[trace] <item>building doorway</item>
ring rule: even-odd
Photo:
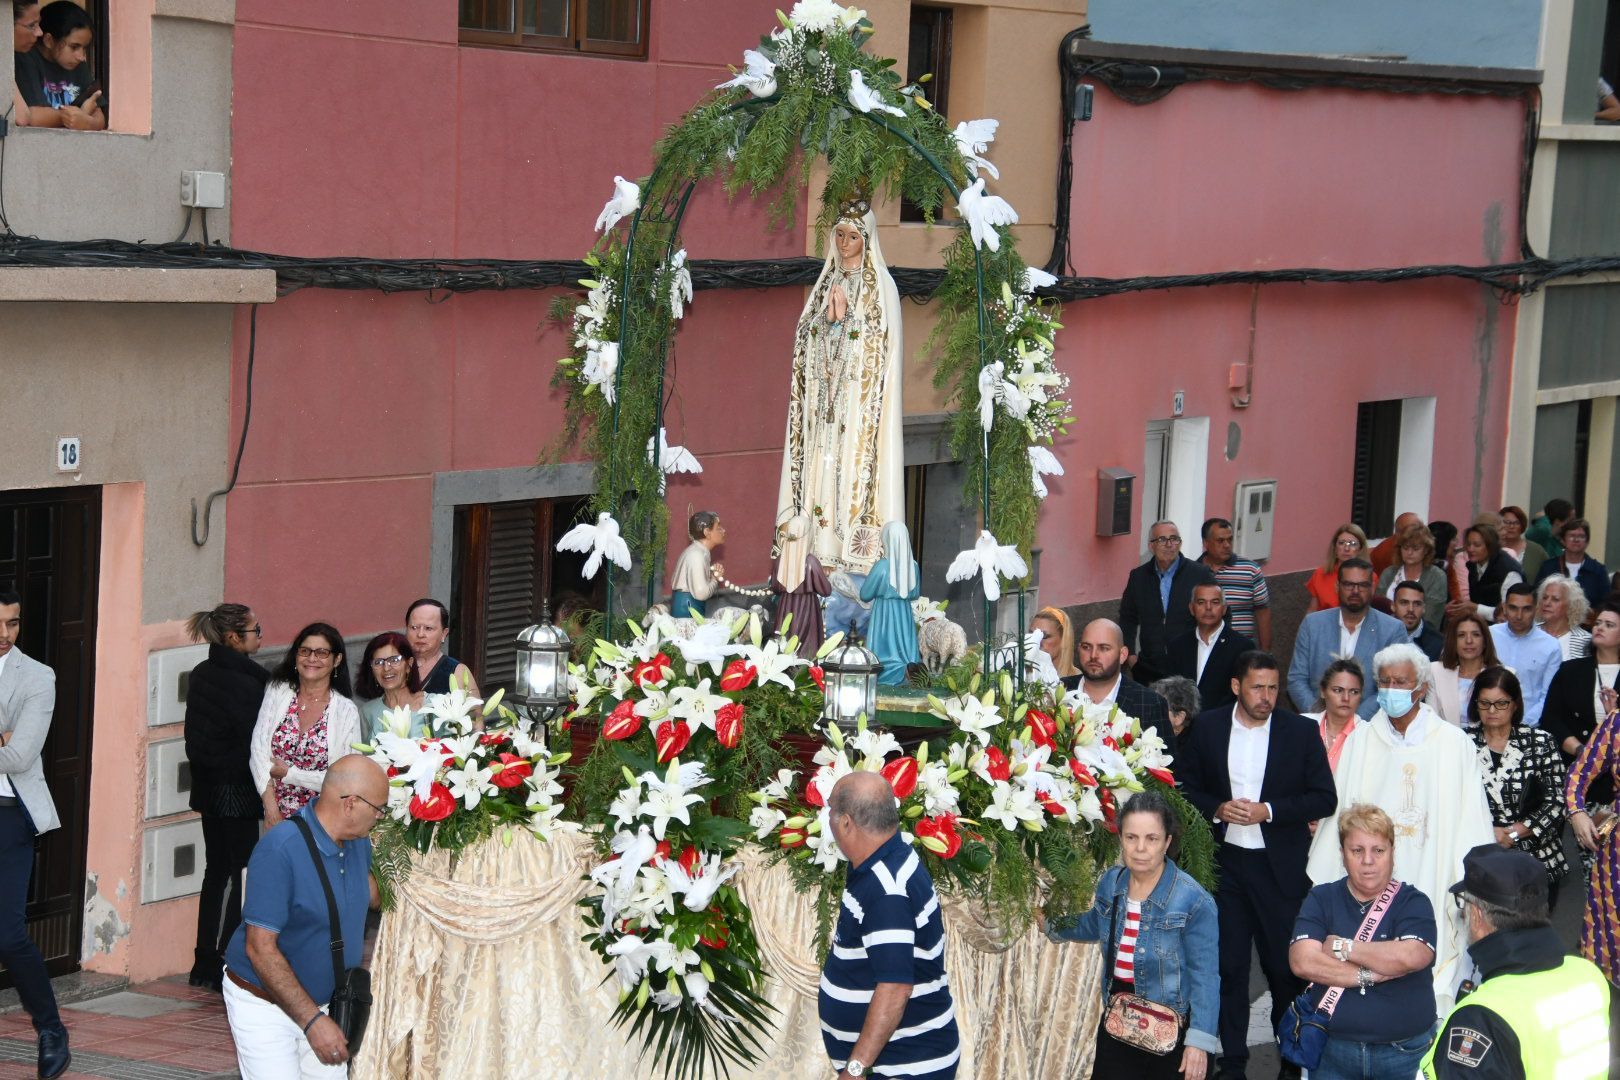
[[[81,957],[92,742],[101,504],[99,486],[0,492],[0,583],[10,583],[23,598],[22,625],[18,645],[28,656],[55,669],[56,698],[53,722],[42,754],[45,777],[62,825],[39,840],[27,909],[27,923],[53,977],[78,971]],[[0,986],[11,987],[10,974],[0,970]]]

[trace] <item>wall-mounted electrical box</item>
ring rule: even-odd
[[[1257,561],[1267,560],[1271,556],[1277,486],[1275,479],[1240,481],[1236,486],[1233,520],[1234,526],[1233,550],[1235,555]]]
[[[150,743],[147,748],[147,788],[144,817],[149,820],[186,812],[190,809],[189,799],[192,786],[190,765],[186,755],[183,739],[171,739]]]
[[[1135,474],[1122,469],[1106,468],[1098,470],[1096,533],[1101,536],[1115,536],[1130,534],[1133,517],[1132,509],[1134,498]]]
[[[204,868],[204,844],[201,820],[194,818],[173,824],[146,829],[143,836],[142,903],[149,903],[173,899],[194,894],[200,891]]]
[[[148,725],[153,727],[184,722],[187,687],[191,671],[208,656],[208,645],[200,644],[150,653],[148,661]]]

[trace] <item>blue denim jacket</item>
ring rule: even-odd
[[[1193,879],[1167,859],[1163,876],[1143,904],[1134,962],[1135,993],[1172,1007],[1189,1019],[1185,1044],[1216,1054],[1221,1047],[1216,1032],[1219,996],[1217,913],[1213,898]],[[1111,941],[1104,953],[1104,974],[1102,984],[1106,987],[1112,972],[1112,956],[1124,926],[1129,875],[1123,866],[1108,869],[1099,879],[1091,909],[1082,915],[1048,924],[1048,937],[1054,941],[1096,941],[1109,931],[1110,912],[1117,905]]]

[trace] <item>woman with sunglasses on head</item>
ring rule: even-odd
[[[1308,613],[1339,606],[1337,583],[1338,565],[1352,558],[1367,558],[1368,542],[1365,532],[1355,523],[1344,523],[1335,530],[1324,564],[1316,569],[1305,583],[1310,602]]]
[[[302,629],[271,676],[253,733],[251,763],[254,780],[264,806],[266,824],[272,826],[297,813],[320,791],[329,764],[348,753],[363,738],[358,711],[353,703],[342,635],[326,623],[314,623]]]
[[[262,629],[252,610],[245,605],[228,603],[194,614],[186,623],[191,639],[209,644],[208,657],[191,670],[186,697],[185,744],[191,777],[190,807],[201,815],[205,855],[191,985],[219,990],[222,978],[222,952],[241,920],[242,876],[257,840],[262,807],[249,764],[251,741],[269,673],[250,657],[260,648]]]
[[[1569,869],[1562,849],[1564,765],[1552,736],[1543,729],[1523,726],[1524,704],[1518,676],[1501,666],[1485,669],[1473,683],[1468,708],[1482,776],[1492,816],[1496,843],[1504,848],[1515,848],[1538,857],[1548,874],[1549,907],[1555,902],[1559,883]]]
[[[408,639],[398,631],[385,631],[372,639],[365,648],[355,681],[363,737],[369,742],[379,732],[384,712],[406,707],[411,711],[410,738],[421,738],[427,735],[422,709],[425,696]]]

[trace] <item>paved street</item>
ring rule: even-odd
[[[145,984],[61,1009],[70,1034],[75,1063],[66,1077],[93,1077],[108,1080],[203,1080],[236,1076],[234,1052],[220,995],[190,988],[183,977]],[[0,1080],[35,1077],[36,1045],[27,1015],[18,1010],[0,1016]]]

